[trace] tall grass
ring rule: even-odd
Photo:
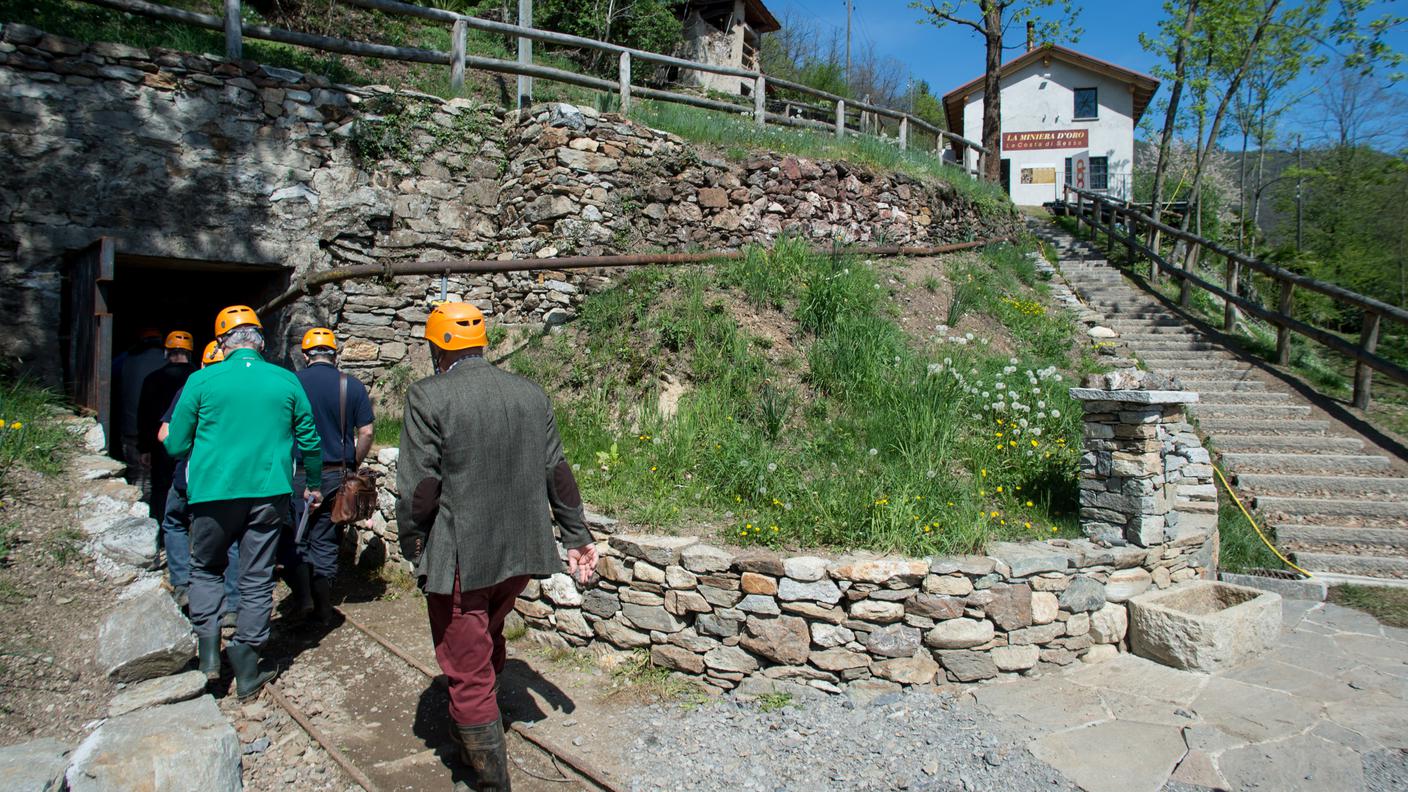
[[[62,402],[56,394],[27,380],[8,378],[0,379],[0,497],[8,496],[15,471],[21,467],[50,475],[59,473],[74,440],[58,421]]]
[[[1025,332],[1014,355],[997,356],[976,343],[944,341],[930,348],[907,336],[891,314],[892,293],[869,263],[849,258],[809,254],[801,244],[785,242],[772,251],[755,250],[743,260],[687,270],[638,272],[584,304],[575,341],[564,334],[533,345],[514,359],[517,370],[558,390],[559,422],[587,498],[652,527],[667,527],[704,520],[737,544],[857,547],[916,553],[974,552],[990,539],[1049,536],[1074,527],[1080,408],[1069,399],[1061,373],[1069,346],[1053,356],[1022,339],[1043,336]],[[994,247],[972,269],[983,272],[980,311],[996,318],[1009,310],[1004,298],[1035,300],[1016,251]],[[744,331],[722,297],[732,290],[747,304],[782,308],[794,324],[796,353],[776,348]],[[688,376],[690,388],[671,418],[655,410],[656,382],[662,372]],[[1047,324],[1072,341],[1065,318],[1043,313],[1022,317],[1029,325]]]

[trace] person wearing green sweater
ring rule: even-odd
[[[187,487],[190,514],[191,570],[188,597],[190,615],[198,638],[200,668],[212,681],[220,676],[220,637],[218,617],[224,599],[223,578],[229,547],[238,543],[240,599],[236,630],[226,650],[236,678],[236,693],[241,700],[257,693],[277,672],[260,670],[259,648],[267,641],[273,601],[275,555],[279,536],[289,521],[294,448],[302,459],[308,488],[303,495],[316,507],[321,501],[322,457],[319,437],[306,394],[293,373],[262,360],[262,326],[251,308],[232,305],[217,316],[215,333],[225,356],[223,364],[192,373],[173,412],[164,446],[173,457],[188,456]]]

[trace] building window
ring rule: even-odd
[[[1064,184],[1067,185],[1074,186],[1073,175],[1073,160],[1069,157],[1064,158]]]
[[[1108,157],[1090,157],[1090,189],[1098,191],[1103,191],[1108,190]]]
[[[1098,92],[1096,88],[1076,88],[1074,92],[1074,120],[1093,120],[1098,119]]]

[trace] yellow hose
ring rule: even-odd
[[[1313,578],[1312,574],[1289,560],[1270,542],[1265,534],[1251,515],[1230,485],[1219,467],[1213,465],[1214,470],[1223,486],[1231,496],[1243,515],[1252,526],[1263,543],[1285,564],[1308,578]]]

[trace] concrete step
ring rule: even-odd
[[[1401,520],[1408,524],[1408,505],[1401,501],[1378,500],[1365,498],[1351,500],[1307,497],[1262,495],[1254,497],[1256,508],[1263,513],[1288,515],[1300,518],[1294,521],[1303,523],[1323,521],[1306,519],[1312,517],[1339,517],[1382,518],[1396,521]]]
[[[1408,577],[1408,558],[1387,556],[1355,556],[1321,553],[1308,553],[1296,552],[1295,557],[1297,564],[1313,572],[1325,572],[1372,577],[1391,578],[1401,578]]]
[[[1392,499],[1396,496],[1408,495],[1408,478],[1341,475],[1326,475],[1267,473],[1243,473],[1236,478],[1238,486],[1259,494],[1284,494],[1289,495],[1322,493],[1338,497],[1355,494],[1370,495]],[[1408,516],[1408,503],[1400,502],[1399,507],[1403,516]]]
[[[1232,360],[1236,357],[1231,353],[1221,349],[1190,350],[1186,349],[1147,349],[1142,345],[1136,344],[1134,347],[1136,356],[1150,362],[1179,362],[1200,360]]]
[[[1267,389],[1266,383],[1258,379],[1252,378],[1235,379],[1229,378],[1218,378],[1214,375],[1201,372],[1190,372],[1179,378],[1184,387],[1202,392],[1253,391],[1261,392]]]
[[[1226,466],[1240,473],[1298,474],[1327,472],[1332,473],[1372,473],[1390,470],[1391,465],[1388,457],[1356,454],[1342,454],[1230,452],[1222,454],[1221,459]]]
[[[1278,543],[1303,546],[1308,548],[1350,545],[1373,547],[1388,547],[1408,552],[1408,529],[1315,525],[1292,525],[1274,525]]]
[[[1190,408],[1200,419],[1204,417],[1236,417],[1240,416],[1260,418],[1295,418],[1307,416],[1312,412],[1310,406],[1290,404],[1237,404],[1215,403],[1210,404],[1196,403]]]
[[[1309,419],[1288,421],[1283,419],[1262,419],[1220,416],[1199,417],[1198,423],[1201,429],[1213,436],[1216,447],[1225,449],[1230,438],[1239,435],[1280,435],[1289,438],[1311,435],[1323,435],[1330,425],[1330,421]]]
[[[1260,404],[1271,405],[1284,403],[1290,400],[1290,396],[1286,393],[1271,391],[1254,391],[1218,390],[1199,387],[1194,389],[1200,393],[1199,406],[1214,405],[1239,405]]]
[[[1217,433],[1213,442],[1215,449],[1230,453],[1265,453],[1288,452],[1300,454],[1333,454],[1358,451],[1364,448],[1364,440],[1355,437],[1287,435],[1283,434],[1228,433]],[[1210,421],[1203,421],[1205,430]],[[1243,426],[1247,422],[1237,422]]]
[[[1168,372],[1174,373],[1200,371],[1227,374],[1251,371],[1252,365],[1233,359],[1205,358],[1194,357],[1190,359],[1165,361],[1160,359],[1153,367]]]

